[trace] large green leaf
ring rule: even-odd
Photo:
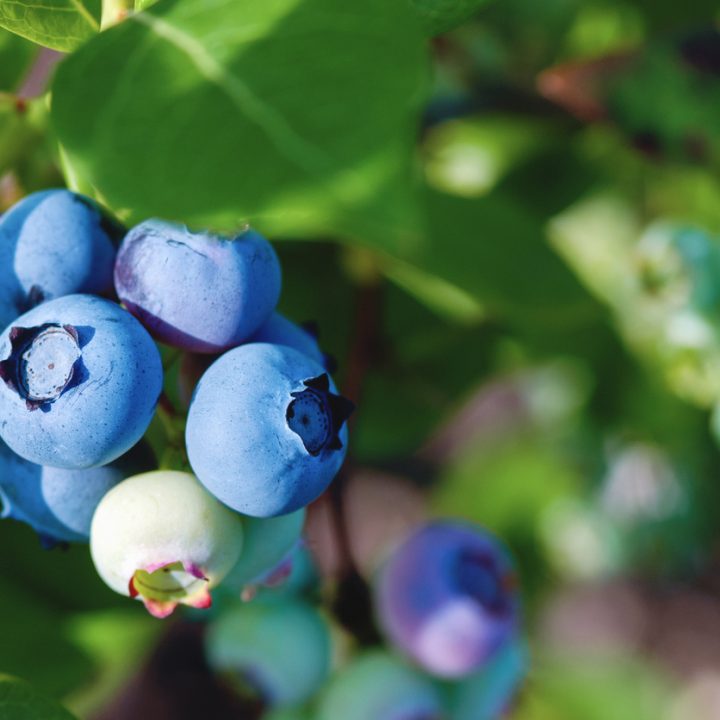
[[[25,681],[5,675],[0,675],[0,716],[5,720],[73,720],[73,716],[58,703],[36,692],[32,686]]]
[[[39,595],[27,590],[28,583],[12,582],[4,572],[0,578],[0,665],[2,671],[26,678],[41,691],[56,696],[63,695],[87,681],[93,670],[88,656],[69,641],[63,628],[64,617],[57,607],[44,602]],[[5,718],[0,700],[0,718]]]
[[[395,258],[385,261],[385,271],[389,277],[432,307],[442,310],[442,294],[448,302],[445,309],[450,310],[450,302],[461,292],[464,304],[453,303],[457,318],[470,313],[472,299],[478,304],[476,309],[526,324],[543,323],[557,327],[578,326],[597,315],[597,306],[569,269],[552,250],[546,239],[543,222],[514,198],[498,192],[479,198],[465,198],[429,191],[425,195],[427,222],[427,242],[401,260]],[[431,296],[432,284],[420,282],[422,275],[444,284]]]
[[[67,52],[72,51],[99,31],[102,5],[101,0],[45,0],[41,3],[23,0],[0,0],[0,26],[41,45],[58,50]]]
[[[293,235],[332,229],[363,237],[392,238],[394,217],[405,219],[403,196],[408,193],[416,112],[425,87],[426,49],[420,27],[405,0],[365,0],[349,5],[332,0],[217,0],[211,3],[165,0],[98,36],[62,63],[54,83],[53,115],[58,134],[74,165],[116,210],[127,210],[131,219],[155,215],[221,228],[235,227],[247,219],[266,229]]]

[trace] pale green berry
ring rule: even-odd
[[[150,613],[158,617],[167,617],[179,603],[202,608],[209,607],[211,602],[209,590],[220,582],[237,561],[241,551],[243,531],[240,518],[209,494],[192,474],[173,471],[156,471],[130,477],[112,489],[101,501],[93,517],[90,536],[91,555],[97,571],[109,587],[121,594],[141,599]]]

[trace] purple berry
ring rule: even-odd
[[[115,269],[115,287],[122,302],[158,340],[194,352],[217,353],[238,345],[258,329],[274,309],[280,294],[281,278],[279,261],[271,245],[260,234],[249,230],[233,238],[204,233],[193,233],[185,227],[158,220],[149,220],[133,228],[126,236],[118,253]]]
[[[442,677],[462,677],[481,667],[517,629],[519,610],[516,576],[509,555],[495,537],[477,526],[453,521],[439,521],[428,525],[413,534],[395,551],[381,570],[376,587],[376,605],[380,623],[391,641],[428,671]]]

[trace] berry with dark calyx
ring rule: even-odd
[[[109,490],[130,475],[147,466],[141,451],[134,449],[109,465],[89,469],[73,470],[36,465],[21,458],[0,441],[0,502],[2,506],[1,517],[17,520],[28,524],[45,540],[51,539],[55,542],[88,542],[92,517],[98,504]]]
[[[309,504],[325,490],[342,465],[347,448],[346,420],[352,411],[352,403],[341,397],[322,366],[290,347],[261,343],[252,343],[234,349],[221,356],[203,375],[193,396],[186,427],[186,442],[190,464],[199,480],[221,501],[239,512],[256,517],[268,517],[290,513]]]
[[[305,701],[319,689],[330,671],[331,645],[328,624],[315,609],[300,601],[283,599],[276,601],[255,601],[226,608],[209,626],[206,642],[209,663],[216,671],[234,676],[247,691],[259,695],[269,707],[278,707],[292,705]]]
[[[17,203],[0,221],[0,326],[4,327],[20,315],[41,302],[66,295],[80,293],[107,294],[113,291],[113,270],[116,250],[115,242],[122,234],[122,228],[107,216],[101,208],[88,198],[64,189],[55,189],[33,193]]]
[[[71,469],[95,467],[111,462],[129,450],[143,435],[149,424],[162,388],[163,374],[159,351],[143,327],[128,313],[112,302],[90,295],[70,295],[44,303],[19,318],[0,335],[0,436],[14,452],[30,462]]]
[[[430,679],[386,651],[375,650],[356,657],[352,662],[333,677],[320,696],[318,704],[317,720],[406,720],[443,720],[447,718],[439,692]]]
[[[516,575],[509,554],[495,537],[479,527],[456,521],[435,521],[413,533],[391,555],[379,573],[375,586],[376,608],[380,624],[390,641],[430,673],[446,678],[459,678],[478,670],[516,632],[519,619],[519,605]]]
[[[269,242],[256,232],[247,230],[233,239],[204,232],[194,233],[183,226],[157,220],[149,220],[133,228],[125,237],[118,253],[115,268],[115,287],[122,302],[159,341],[190,351],[205,353],[218,353],[238,345],[258,329],[274,309],[280,294],[281,276],[278,258]]]
[[[204,489],[191,474],[172,471],[155,471],[134,476],[125,480],[111,490],[100,503],[93,517],[90,538],[91,555],[97,571],[108,586],[119,593],[142,600],[150,613],[159,618],[169,616],[179,604],[205,609],[211,605],[210,590],[218,584],[237,561],[242,547],[242,525],[239,517],[223,506]]]

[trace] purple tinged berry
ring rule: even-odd
[[[376,607],[380,623],[390,640],[429,672],[442,677],[455,678],[465,676],[478,669],[517,631],[519,607],[516,575],[508,553],[495,537],[477,526],[451,521],[437,521],[412,534],[390,557],[380,572],[376,585]]]
[[[270,243],[256,232],[248,230],[233,238],[223,237],[205,232],[193,233],[183,226],[157,220],[149,220],[133,228],[123,240],[115,265],[115,287],[122,302],[159,341],[190,351],[204,353],[218,353],[240,344],[259,328],[274,309],[280,294],[281,280],[279,261]]]

